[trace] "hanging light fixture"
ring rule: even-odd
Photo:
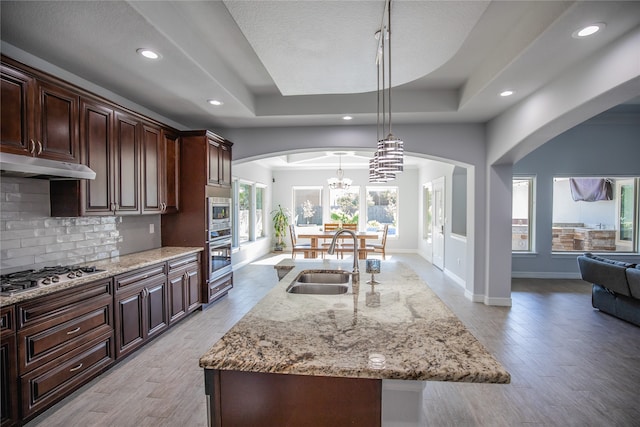
[[[346,190],[351,186],[352,180],[344,177],[343,171],[341,167],[341,156],[346,153],[336,153],[339,157],[339,167],[337,171],[337,177],[329,178],[328,181],[328,185],[330,189],[341,189]]]
[[[391,60],[391,0],[387,0],[386,6],[387,26],[384,25],[384,13],[381,28],[376,34],[378,41],[376,60],[378,79],[378,101],[377,150],[370,162],[369,182],[386,182],[395,178],[397,173],[403,172],[403,158],[404,154],[403,141],[392,134],[392,118],[391,87],[392,85],[391,74],[392,65]],[[385,126],[386,119],[385,114],[387,100],[388,98],[388,135],[384,138],[380,140],[380,81],[382,81],[382,129],[383,135],[386,131]],[[385,39],[388,39],[388,46],[386,50],[388,55],[388,86],[385,80]],[[385,95],[385,85],[387,85],[388,93]]]

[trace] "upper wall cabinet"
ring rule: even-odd
[[[7,152],[75,163],[79,162],[78,109],[79,95],[70,90],[43,81],[4,63],[1,68],[1,114],[0,149]]]
[[[97,173],[94,180],[51,181],[51,216],[117,215],[178,213],[180,196],[181,133],[164,125],[103,98],[6,57],[2,56],[1,70],[1,110],[0,151],[29,156],[38,156],[50,159],[85,164]],[[205,135],[211,142],[210,149],[200,157],[206,162],[207,173],[201,166],[196,171],[213,184],[231,186],[231,143],[210,132],[198,131],[192,134]]]
[[[232,148],[233,143],[210,131],[204,130],[190,131],[180,133],[185,154],[190,156],[193,167],[193,171],[185,171],[189,177],[199,182],[201,176],[206,177],[205,185],[210,185],[227,187],[231,187],[231,170]]]

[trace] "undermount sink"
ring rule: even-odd
[[[329,271],[325,270],[305,270],[300,272],[291,284],[286,289],[287,293],[325,295],[334,295],[343,294],[348,291],[350,273],[340,270]]]

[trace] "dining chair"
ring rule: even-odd
[[[385,250],[386,246],[386,242],[388,233],[389,225],[385,223],[383,230],[380,243],[376,243],[368,244],[365,249],[367,253],[371,252],[376,253],[381,253],[383,261],[386,259],[386,254]]]
[[[294,225],[289,225],[289,232],[291,240],[292,248],[292,259],[295,259],[296,253],[303,253],[311,250],[312,249],[310,244],[298,244]]]

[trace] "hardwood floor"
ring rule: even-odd
[[[471,384],[429,382],[426,387],[424,405],[428,426],[640,426],[640,408],[638,401],[640,386],[640,328],[592,309],[590,298],[590,285],[580,280],[513,279],[513,307],[491,307],[471,302],[464,297],[462,288],[417,255],[387,255],[388,262],[405,261],[414,269],[511,373],[513,382],[508,385]],[[198,358],[278,282],[273,266],[282,256],[273,255],[242,268],[235,273],[235,286],[229,295],[202,312],[196,312],[150,344],[30,422],[27,426],[181,426],[205,426],[207,422],[202,370],[198,367]]]

